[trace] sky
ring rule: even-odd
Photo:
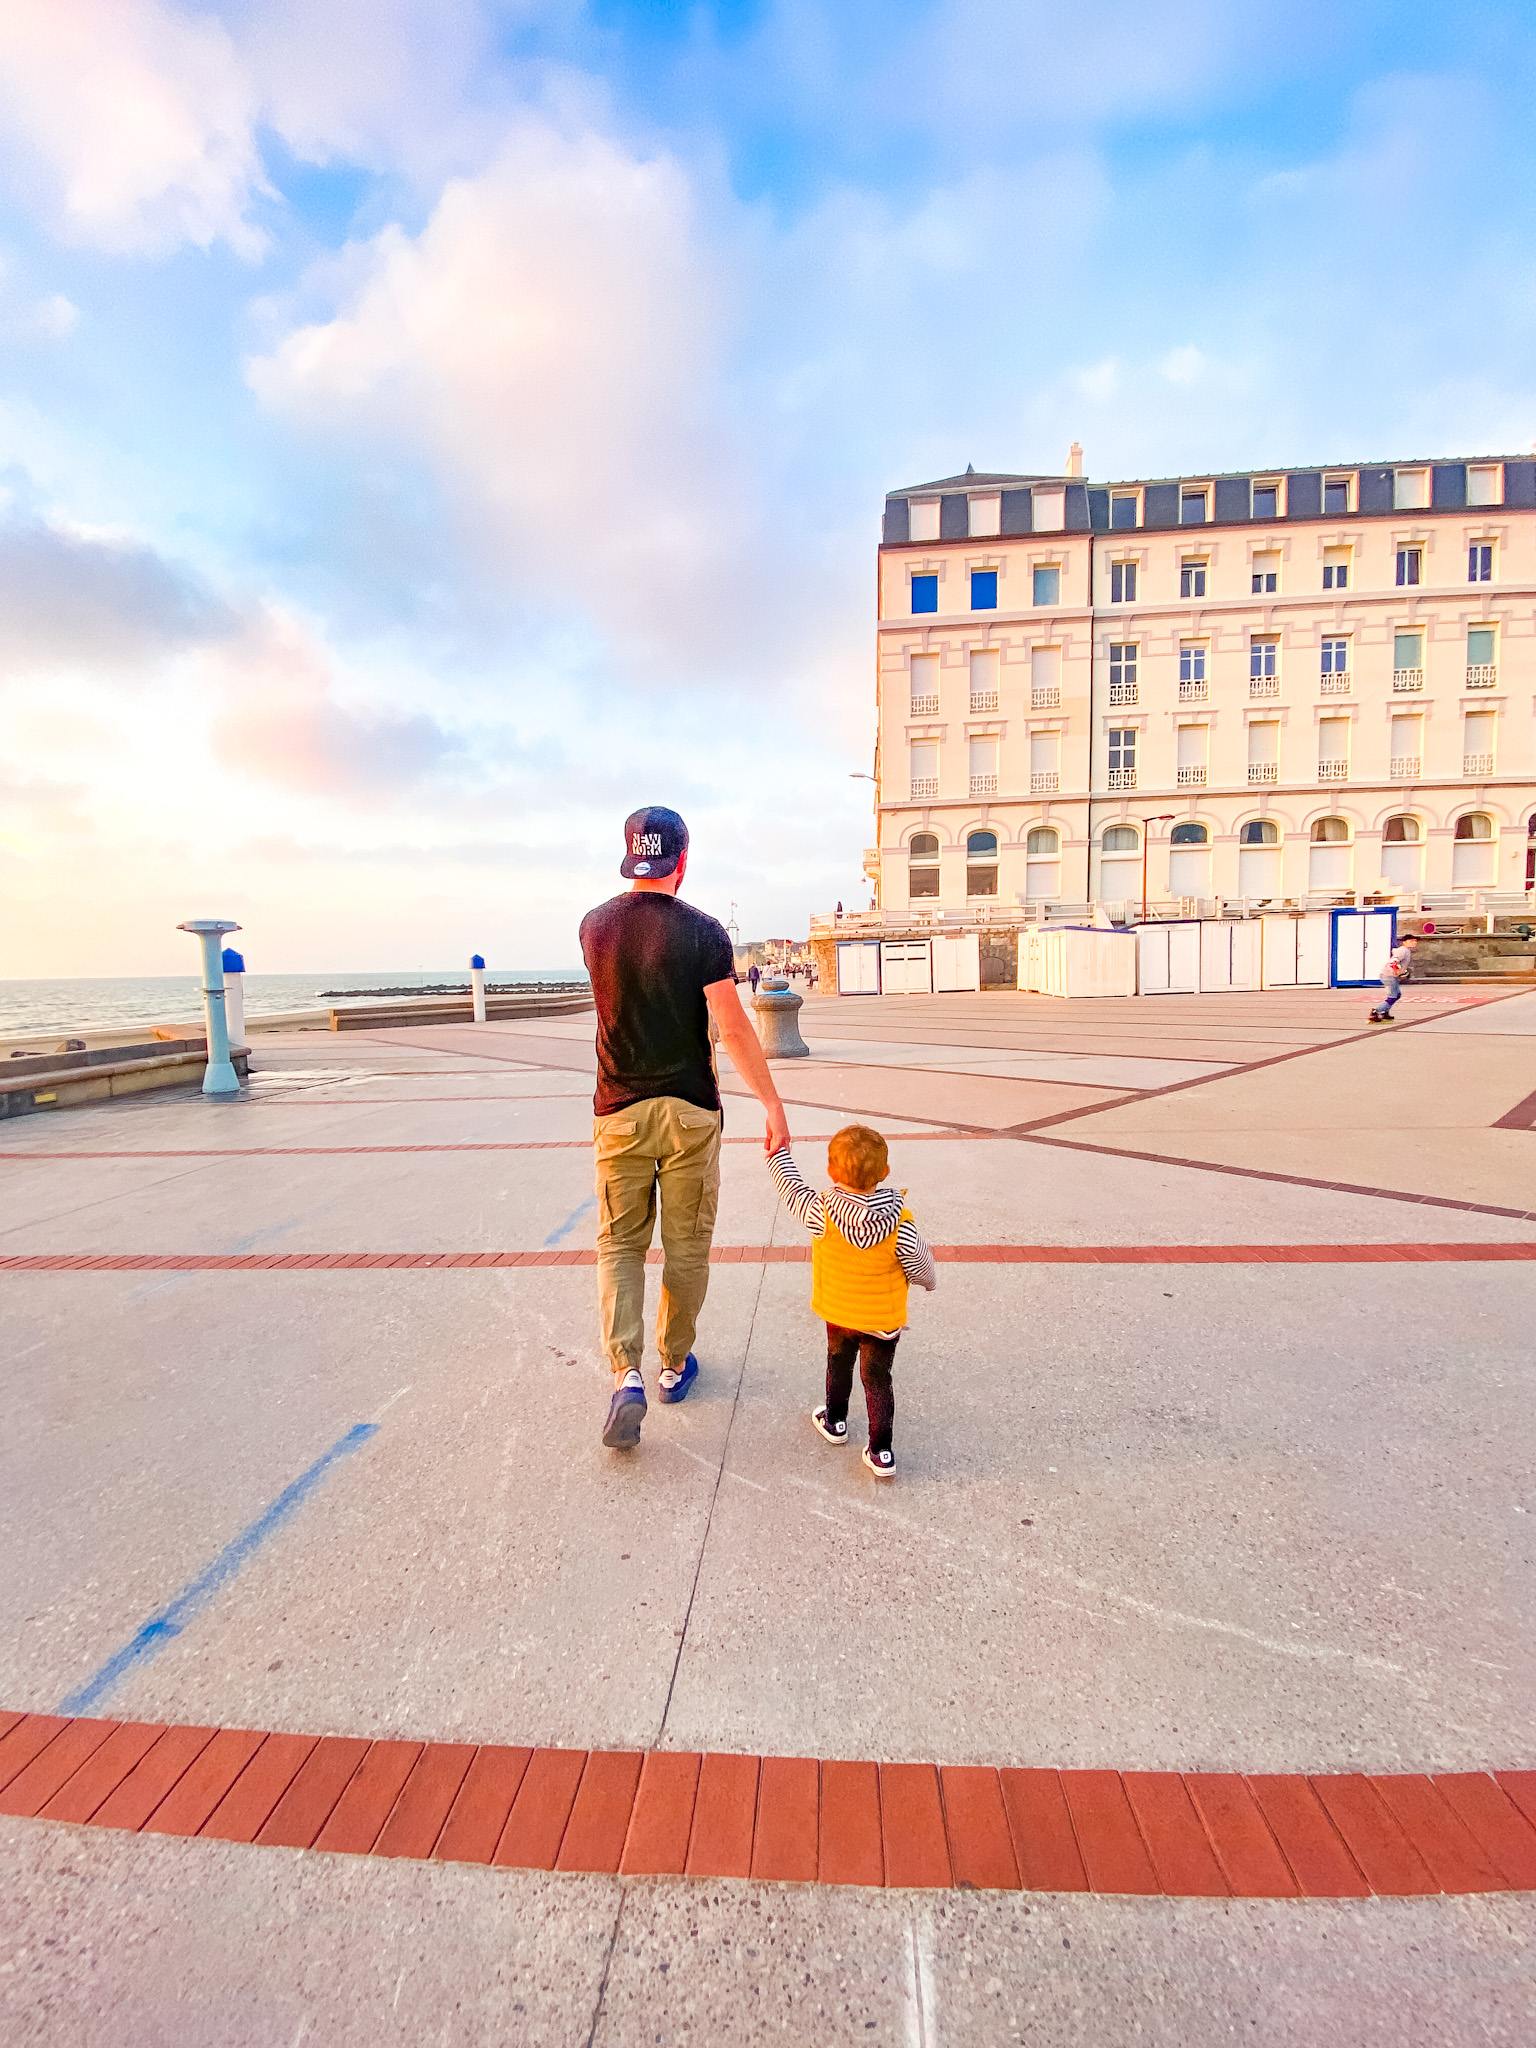
[[[1528,450],[1536,439],[1536,16],[1529,6],[1100,0],[1090,9],[1020,0],[229,0],[0,0],[0,977],[189,972],[188,916],[237,918],[253,972],[458,966],[479,949],[495,968],[571,966],[581,912],[615,890],[625,814],[652,801],[679,808],[694,835],[687,895],[749,936],[803,935],[810,912],[864,905],[874,735],[873,564],[885,491],[962,470],[1058,471],[1076,438],[1092,478]]]

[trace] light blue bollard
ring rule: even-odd
[[[223,934],[242,928],[231,920],[189,920],[176,927],[199,937],[203,955],[203,987],[207,1041],[207,1061],[202,1091],[206,1096],[222,1099],[237,1099],[240,1085],[231,1062],[220,941]]]
[[[472,956],[470,965],[473,1014],[473,1021],[478,1024],[486,1023],[485,964],[484,958],[477,953]]]

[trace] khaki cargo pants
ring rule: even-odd
[[[598,1219],[597,1255],[601,1341],[615,1374],[640,1367],[643,1350],[645,1258],[653,1236],[659,1191],[663,1261],[656,1339],[662,1367],[680,1370],[691,1348],[708,1284],[710,1250],[718,1203],[721,1116],[677,1098],[659,1096],[594,1120]]]

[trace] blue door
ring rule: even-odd
[[[1366,910],[1338,909],[1331,912],[1330,985],[1337,987],[1367,987],[1379,981],[1381,971],[1396,942],[1396,908],[1375,908]]]

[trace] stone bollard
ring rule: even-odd
[[[205,919],[182,922],[177,928],[199,937],[203,959],[203,985],[207,1048],[203,1094],[215,1100],[238,1100],[240,1083],[231,1063],[225,1011],[226,994],[222,965],[221,935],[241,929],[234,921]]]
[[[757,995],[752,998],[752,1008],[757,1014],[757,1028],[767,1059],[809,1057],[809,1050],[800,1033],[797,1016],[804,999],[790,990],[787,979],[775,976],[763,978]]]

